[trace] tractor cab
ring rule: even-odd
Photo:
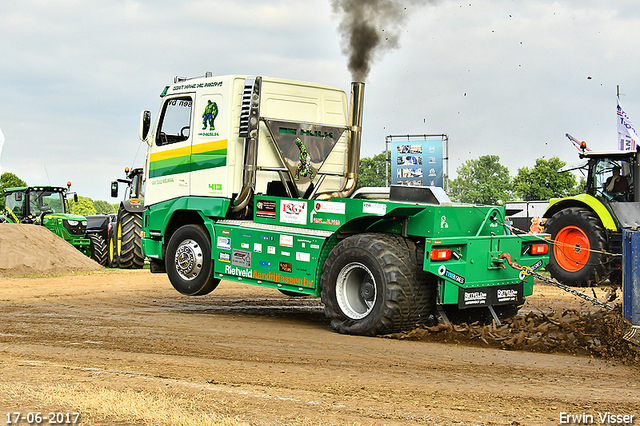
[[[34,223],[41,224],[46,214],[64,214],[66,211],[64,193],[64,188],[52,187],[25,187],[23,188],[9,188],[5,190],[5,207],[20,223]]]
[[[613,152],[587,152],[582,154],[583,158],[587,159],[588,174],[586,192],[606,203],[613,201],[620,202],[631,202],[636,201],[635,190],[635,186],[637,163],[637,159],[636,152],[628,151],[617,151]]]

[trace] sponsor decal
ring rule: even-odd
[[[225,274],[236,276],[251,278],[253,277],[253,270],[240,268],[229,265],[225,265]]]
[[[281,254],[281,255],[286,256],[287,256],[287,257],[291,255],[290,252],[286,251],[282,251]]]
[[[276,201],[266,200],[258,200],[256,203],[256,217],[263,218],[272,219],[276,219]]]
[[[318,249],[321,247],[317,244],[311,244],[310,247],[312,249]]]
[[[364,202],[363,205],[363,213],[379,215],[386,215],[387,205],[385,204],[367,202]]]
[[[460,284],[464,284],[465,282],[465,278],[448,270],[447,269],[444,265],[441,265],[438,270],[438,274],[445,277],[455,281]]]
[[[536,270],[543,266],[543,262],[544,261],[540,260],[531,266],[531,269],[535,271]]]
[[[242,268],[230,265],[225,265],[224,273],[228,275],[239,277],[250,278],[258,280],[263,280],[305,287],[313,287],[314,281],[304,277],[300,278],[290,276],[272,272],[261,272],[257,270]]]
[[[484,291],[475,291],[471,292],[464,292],[464,298],[462,302],[464,306],[482,305],[486,305],[488,300],[488,293]]]
[[[260,238],[261,240],[266,241],[274,241],[274,237],[273,236],[269,236],[261,235]]]
[[[314,208],[316,212],[320,213],[345,214],[346,210],[346,205],[345,203],[325,201],[315,201]]]
[[[498,288],[496,294],[496,299],[497,303],[517,302],[519,299],[519,291],[516,289],[502,289]]]
[[[300,252],[296,252],[296,260],[299,261],[306,262],[310,262],[310,253]]]
[[[219,257],[218,259],[220,262],[229,263],[231,262],[231,254],[227,252],[219,252]]]
[[[274,246],[268,246],[267,249],[267,253],[270,254],[276,254],[276,247]]]
[[[262,253],[262,244],[260,243],[254,243],[253,251],[258,253]]]
[[[264,269],[270,270],[271,268],[271,262],[269,261],[259,261],[259,268]]]
[[[249,243],[241,243],[241,248],[245,249],[249,249]]]
[[[292,267],[292,263],[283,262],[279,262],[279,270],[283,272],[286,272],[291,273],[293,269]]]
[[[222,230],[222,234],[225,235],[230,235],[230,231],[228,230]]]
[[[232,260],[231,262],[233,266],[247,267],[247,268],[251,266],[251,252],[243,250],[233,249],[232,254]]]
[[[280,222],[284,223],[288,223],[302,225],[307,225],[307,201],[281,200],[280,203]]]
[[[279,242],[280,246],[289,247],[293,247],[293,236],[289,235],[280,235]]]
[[[217,237],[217,247],[218,249],[229,250],[231,249],[231,238],[227,237],[219,237],[221,236]]]

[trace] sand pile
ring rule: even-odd
[[[39,274],[49,274],[93,271],[104,268],[84,254],[43,226],[0,223],[0,276],[15,276]]]

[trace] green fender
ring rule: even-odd
[[[543,218],[548,218],[552,217],[557,212],[566,208],[573,207],[585,207],[590,209],[595,212],[600,219],[604,227],[612,231],[617,231],[619,230],[613,217],[603,203],[593,196],[586,194],[581,194],[576,196],[563,198],[551,199]]]

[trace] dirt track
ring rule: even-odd
[[[0,278],[0,422],[6,422],[6,412],[76,412],[82,414],[82,424],[254,424],[401,425],[412,424],[443,425],[559,425],[562,413],[592,415],[594,424],[600,424],[599,413],[634,416],[634,424],[640,424],[640,370],[636,367],[590,357],[499,350],[466,345],[346,336],[331,331],[318,300],[289,298],[274,290],[225,282],[207,297],[189,298],[175,292],[164,275],[153,275],[146,271],[106,271],[89,274],[39,278]],[[544,309],[548,306],[586,308],[583,302],[545,286],[536,286],[536,296],[529,299],[527,309]]]

